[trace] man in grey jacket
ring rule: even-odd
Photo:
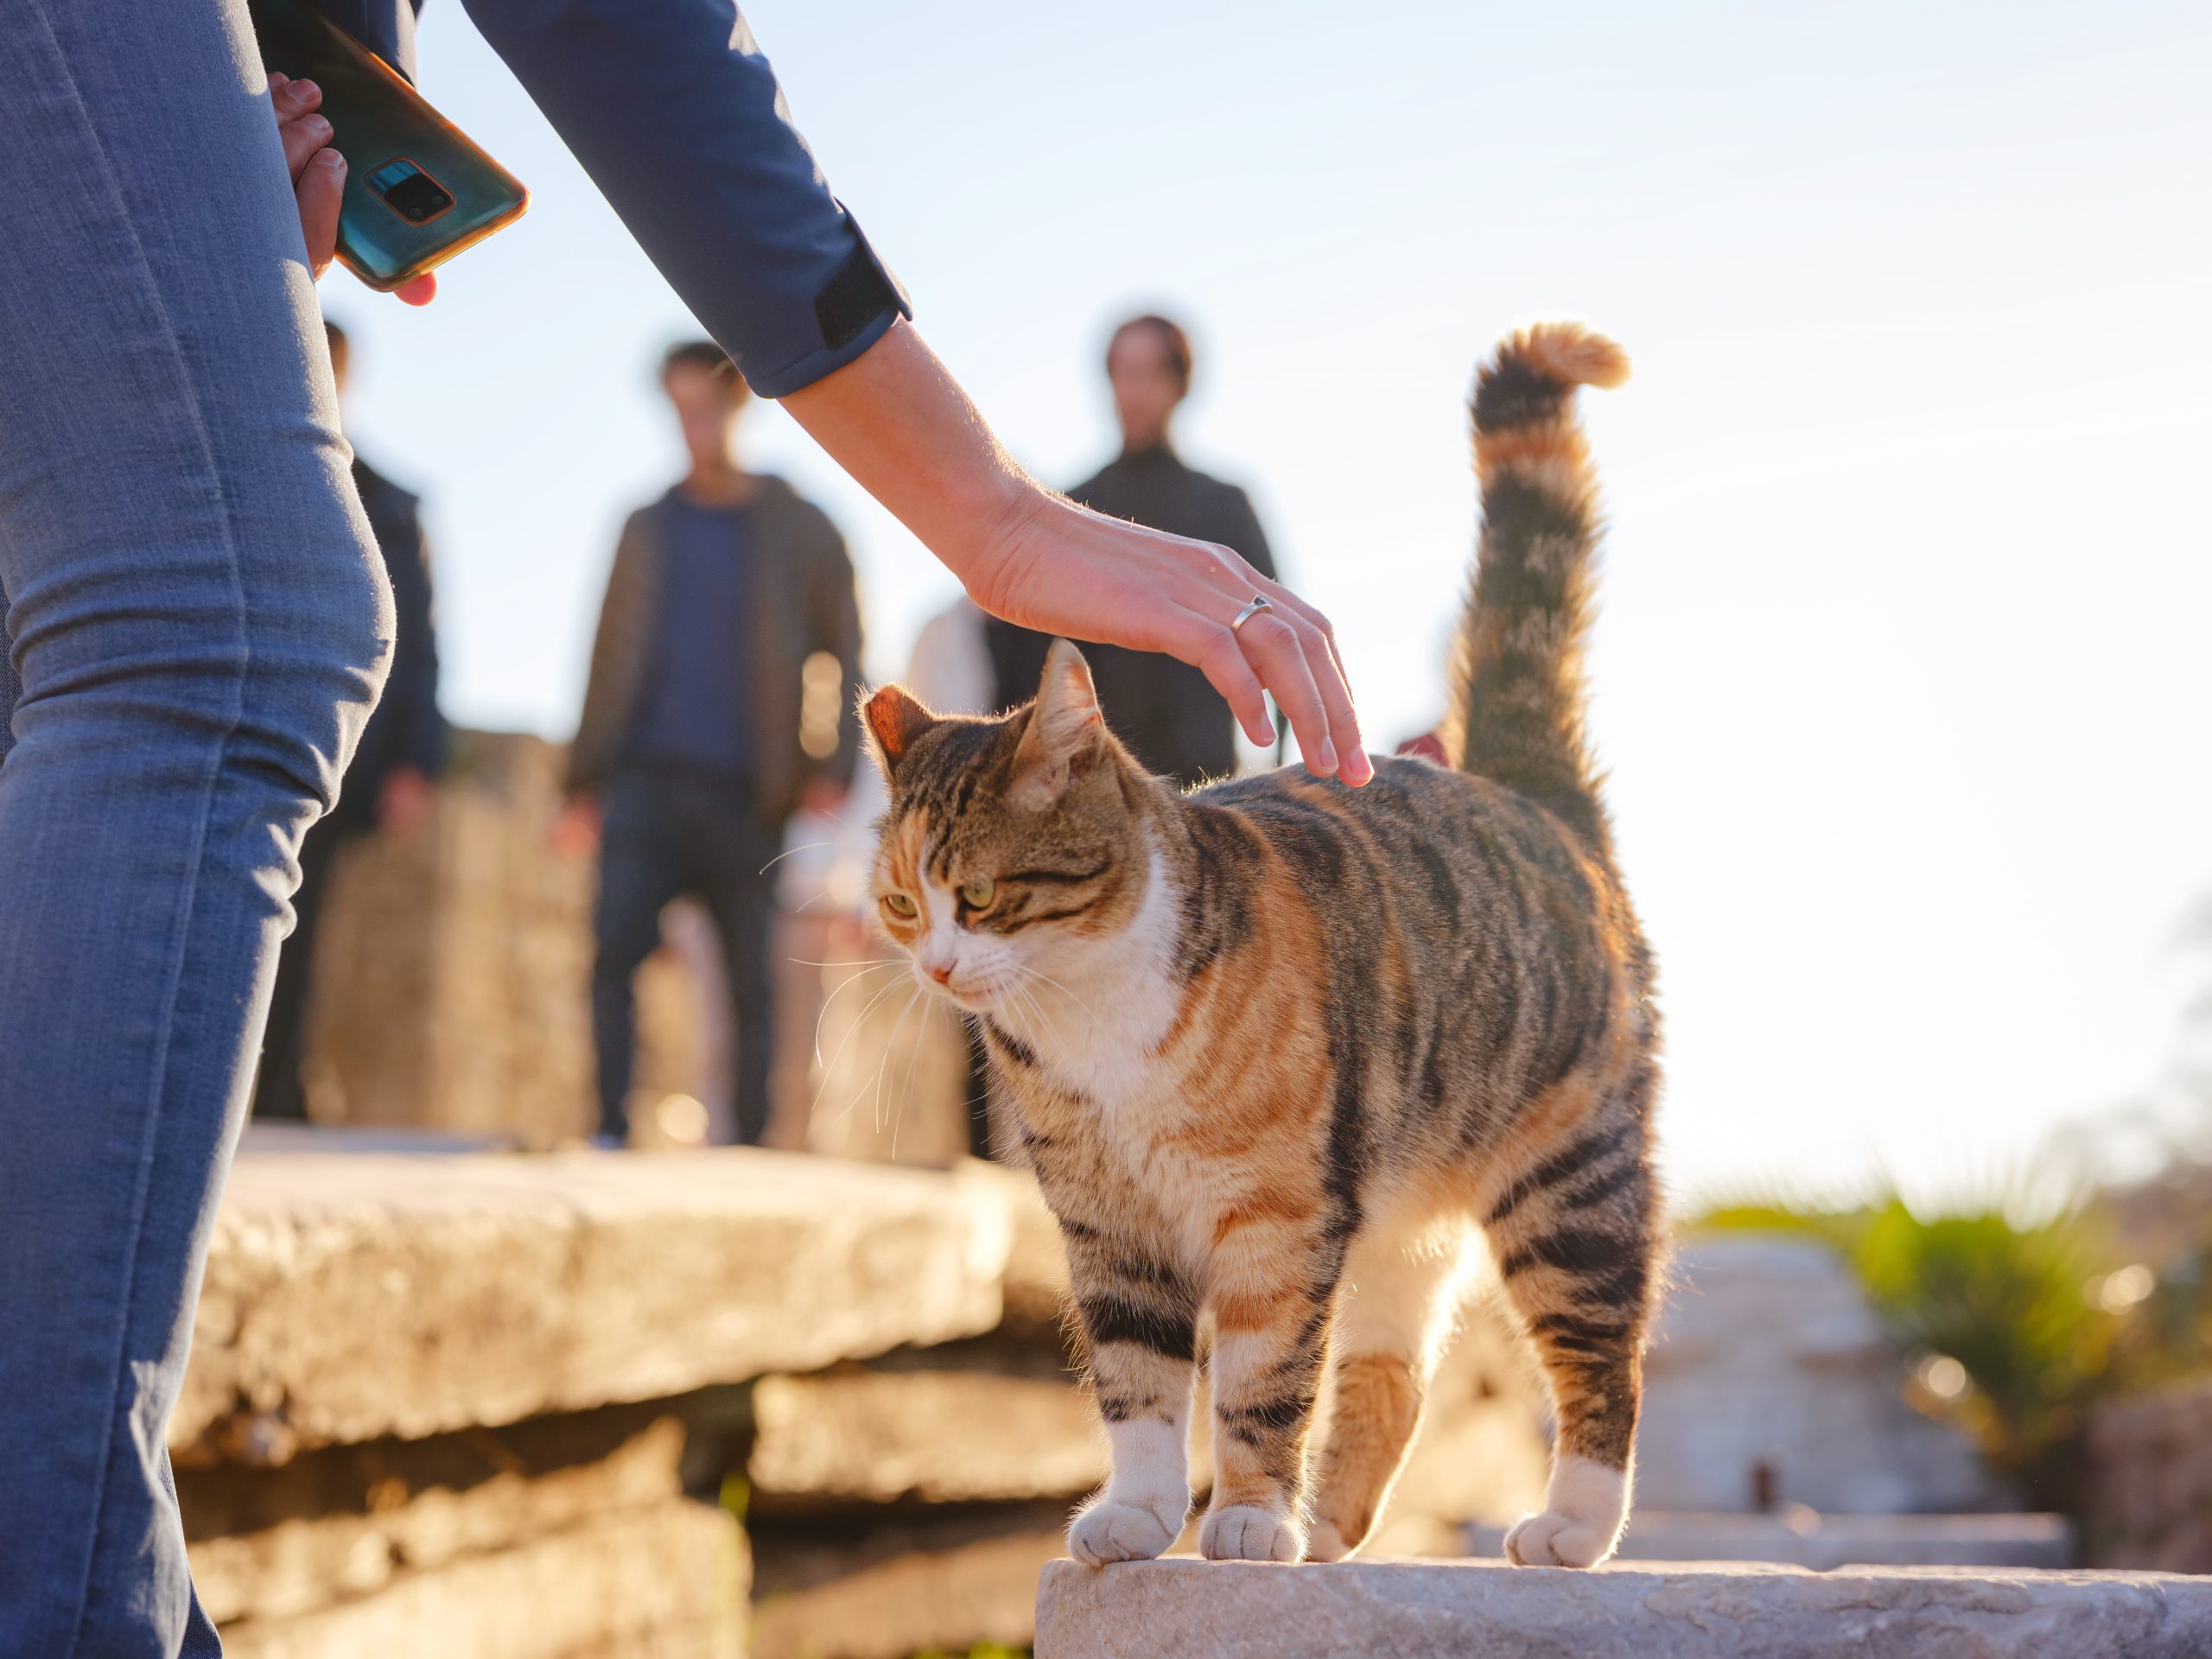
[[[664,360],[661,378],[682,429],[690,468],[680,484],[629,518],[619,543],[599,623],[585,703],[570,759],[571,838],[596,826],[602,855],[591,998],[602,1139],[615,1145],[626,1139],[635,1046],[634,975],[658,942],[658,914],[677,896],[696,894],[712,913],[725,953],[736,1034],[735,1130],[739,1143],[757,1143],[766,1126],[772,1023],[768,953],[777,856],[785,821],[798,806],[833,811],[844,795],[855,759],[861,632],[852,566],[836,527],[779,479],[744,472],[734,459],[732,434],[747,389],[720,348],[703,340],[674,346]]]

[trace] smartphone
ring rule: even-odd
[[[249,0],[249,10],[267,71],[315,82],[323,93],[320,111],[332,124],[334,146],[348,162],[336,245],[337,257],[369,288],[391,292],[518,219],[529,205],[525,187],[431,106],[404,78],[306,0]]]

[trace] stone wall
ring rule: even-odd
[[[2212,1574],[2212,1381],[2198,1379],[2154,1395],[2103,1406],[2091,1420],[2088,1548],[2099,1565]]]

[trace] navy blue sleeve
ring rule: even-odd
[[[760,395],[775,398],[800,389],[862,354],[911,308],[850,215],[835,197],[793,124],[774,74],[733,0],[466,0],[467,10],[668,280]]]

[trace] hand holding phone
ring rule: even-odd
[[[251,0],[250,8],[269,78],[273,109],[298,201],[312,267],[318,277],[334,255],[369,286],[421,305],[435,293],[432,267],[521,217],[529,198],[522,185],[428,104],[407,80],[305,0]]]
[[[321,90],[310,80],[291,80],[282,74],[270,74],[268,85],[282,147],[293,182],[312,276],[319,282],[334,258],[340,208],[348,167],[344,156],[330,145],[334,132],[327,120],[318,113],[321,100]],[[435,272],[425,272],[395,290],[395,297],[412,305],[426,305],[435,295],[437,281]]]

